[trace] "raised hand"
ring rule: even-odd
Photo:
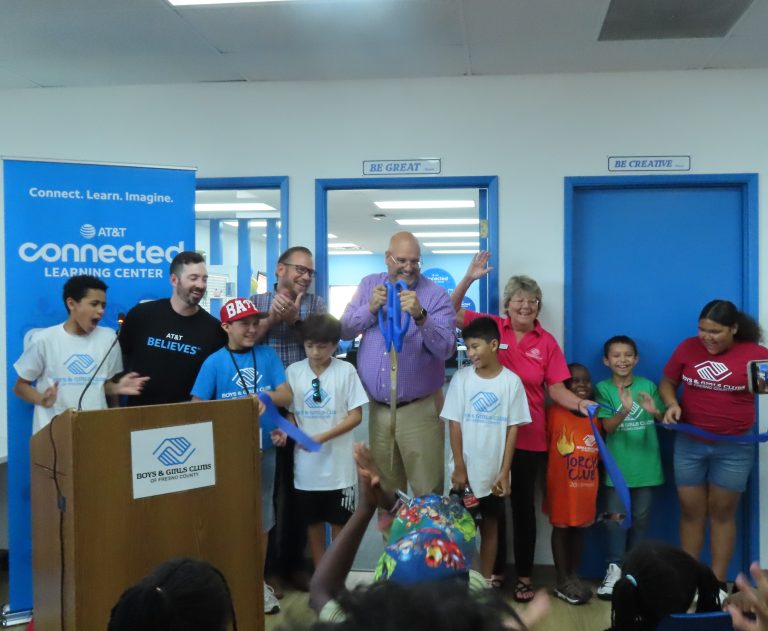
[[[129,372],[122,376],[116,383],[115,394],[122,395],[140,395],[145,384],[150,378],[149,376],[142,376],[136,372]]]
[[[645,392],[639,392],[638,395],[638,402],[644,410],[655,417],[660,416],[660,412],[657,407],[653,398],[649,393]]]
[[[736,582],[742,596],[740,600],[740,607],[730,604],[726,607],[731,616],[733,627],[739,631],[768,631],[768,578],[758,563],[754,562],[749,568],[757,588],[753,588],[742,574],[737,577]],[[747,618],[743,612],[749,612],[755,615],[755,620]]]
[[[270,308],[270,313],[274,319],[280,320],[292,325],[299,319],[300,309],[300,305],[303,294],[299,293],[294,300],[288,296],[277,293],[273,298]]]
[[[482,251],[475,254],[472,258],[465,274],[465,276],[473,281],[481,278],[489,273],[494,268],[488,265],[491,255],[489,251]]]
[[[619,385],[618,388],[619,399],[620,399],[623,409],[629,414],[634,406],[634,401],[632,395],[631,386]]]

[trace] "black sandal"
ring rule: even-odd
[[[517,603],[526,603],[531,601],[535,596],[535,592],[531,584],[528,584],[518,579],[514,587],[513,598]]]

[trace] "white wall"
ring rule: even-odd
[[[607,155],[691,154],[693,173],[768,172],[768,128],[765,124],[765,104],[768,100],[768,71],[695,71],[689,72],[535,76],[376,81],[271,83],[125,87],[119,88],[15,90],[0,92],[0,151],[2,155],[199,167],[200,177],[290,175],[291,244],[314,245],[314,178],[358,177],[363,159],[433,156],[442,158],[443,175],[499,175],[501,220],[503,248],[499,254],[501,280],[514,272],[536,276],[547,298],[542,324],[562,340],[563,302],[563,177],[607,174]],[[761,315],[768,304],[766,257],[760,252]],[[762,467],[762,514],[768,514],[768,467]],[[762,559],[768,559],[768,529],[763,528]],[[760,228],[760,244],[768,243],[765,221]],[[760,207],[767,208],[765,186],[760,191]],[[672,276],[664,290],[675,290]]]

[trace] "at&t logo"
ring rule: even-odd
[[[125,236],[127,229],[124,227],[115,227],[109,226],[97,228],[91,224],[82,224],[80,231],[80,235],[86,239],[90,239],[96,236],[103,237],[121,237]]]

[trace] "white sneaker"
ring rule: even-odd
[[[264,583],[264,614],[275,614],[280,612],[280,606],[278,600],[275,595],[272,587]]]
[[[621,577],[621,569],[616,563],[610,563],[603,581],[596,591],[598,598],[604,600],[611,600],[614,585]]]

